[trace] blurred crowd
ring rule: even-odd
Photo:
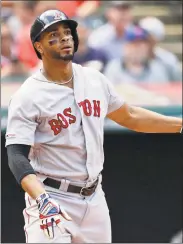
[[[2,1],[1,18],[1,75],[3,80],[10,79],[16,79],[24,81],[24,79],[41,67],[41,62],[37,57],[31,43],[29,34],[31,25],[36,17],[46,10],[51,9],[59,9],[65,12],[69,17],[74,19],[79,23],[78,28],[78,33],[80,42],[78,51],[74,57],[74,62],[85,66],[89,66],[99,70],[103,73],[116,85],[124,83],[168,83],[176,81],[182,81],[182,71],[177,57],[169,51],[159,47],[159,43],[163,41],[165,37],[165,27],[163,22],[156,18],[148,16],[137,22],[133,15],[132,9],[133,7],[130,1],[51,1]],[[104,3],[105,2],[106,8],[103,14],[97,14]]]

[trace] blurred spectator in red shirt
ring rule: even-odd
[[[11,53],[11,48],[13,44],[13,39],[9,28],[7,24],[5,23],[1,23],[1,68],[3,68],[10,63]]]
[[[77,52],[75,53],[73,61],[78,64],[82,64],[81,65],[95,68],[100,71],[104,71],[103,70],[107,62],[107,58],[105,54],[101,51],[94,48],[89,47],[88,44],[88,37],[90,33],[91,29],[90,28],[84,20],[76,19],[74,19],[78,22],[77,33],[78,31],[79,41],[79,47]]]
[[[25,26],[20,32],[20,36],[18,36],[16,41],[17,55],[21,62],[22,62],[30,69],[34,68],[38,64],[39,60],[33,48],[32,43],[31,43],[29,34],[30,32],[30,26]]]
[[[34,13],[35,5],[38,3],[35,1],[14,1],[13,4],[12,8],[13,14],[8,20],[7,23],[9,26],[11,30],[13,36],[15,39],[18,34],[19,36],[19,31],[26,26],[31,24],[34,19]]]
[[[34,2],[34,3],[33,7],[31,4],[32,13],[32,18],[30,22],[30,23],[25,24],[25,25],[19,33],[19,34],[17,37],[16,43],[17,45],[17,54],[21,62],[22,61],[29,69],[33,69],[39,65],[40,60],[38,59],[31,42],[30,37],[30,28],[35,18],[36,17],[45,11],[50,9],[54,9],[56,8],[56,4],[55,1],[26,1],[21,4],[26,4],[28,8],[29,4],[27,3],[32,4],[29,2]]]
[[[35,7],[35,10],[34,11],[36,16],[38,16],[44,12],[51,9],[56,9],[56,1],[37,1],[37,3]]]
[[[15,41],[16,55],[25,66],[30,69],[34,67],[38,64],[38,59],[32,46],[32,44],[30,38],[30,28],[35,18],[35,8],[37,4],[37,1],[18,1],[14,3],[14,7],[15,15],[20,21],[22,26],[21,26],[20,30],[17,30],[17,33]]]
[[[89,38],[89,44],[91,47],[99,49],[103,51],[108,57],[108,59],[111,59],[120,58],[121,54],[119,51],[121,49],[125,42],[125,29],[130,26],[132,25],[133,18],[132,11],[132,7],[130,1],[112,1],[107,8],[106,12],[105,13],[107,19],[107,23],[98,28],[92,32]]]
[[[85,18],[89,16],[95,12],[96,11],[100,1],[87,1],[81,0],[79,1],[57,1],[56,5],[56,9],[57,8],[62,11],[65,12],[67,16],[71,18],[76,16],[78,17]]]
[[[30,39],[30,28],[32,24],[33,21],[28,25],[23,28],[17,39],[17,44],[18,56],[21,61],[29,68],[31,72],[34,72],[39,66],[40,68],[40,62],[41,62],[38,58],[35,52]],[[35,5],[34,6],[34,19],[45,11],[51,9],[56,9],[56,1],[36,1]]]

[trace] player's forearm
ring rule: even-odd
[[[155,133],[179,133],[181,129],[182,125],[182,119],[168,116],[165,116],[152,111],[147,110],[142,108],[133,106],[132,108],[131,106],[131,114],[133,123],[133,130],[138,131],[136,132]]]
[[[38,180],[36,175],[34,174],[30,174],[26,176],[22,179],[21,184],[21,185],[25,192],[26,192],[34,199],[35,199],[41,194],[45,192],[45,190],[40,181]]]
[[[28,157],[30,150],[30,145],[13,144],[8,146],[7,147],[8,163],[11,170],[17,181],[28,194],[34,199],[35,199],[41,194],[45,192],[43,185],[38,180],[35,172],[30,163],[28,159]]]

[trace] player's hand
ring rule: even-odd
[[[39,213],[39,217],[41,221],[40,227],[48,238],[53,239],[54,237],[54,227],[58,226],[62,234],[66,233],[65,229],[62,223],[60,222],[63,222],[63,218],[69,221],[71,221],[72,220],[70,216],[66,213],[64,209],[61,209],[59,204],[46,193],[42,193],[36,200],[36,201],[38,205]]]

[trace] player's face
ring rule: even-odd
[[[71,32],[71,30],[68,25],[59,23],[56,23],[48,28],[42,35],[40,41],[42,52],[42,56],[46,59],[53,59],[66,61],[70,61],[73,59],[74,53],[74,43],[73,38]]]

